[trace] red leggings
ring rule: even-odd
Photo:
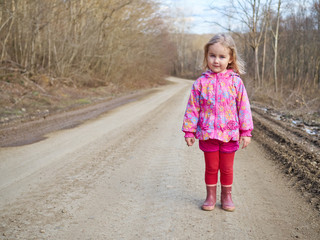
[[[214,152],[204,152],[205,158],[205,166],[206,164],[205,173],[205,182],[208,186],[209,185],[217,184],[218,180],[218,172],[220,168],[220,181],[221,185],[232,185],[233,181],[233,167],[235,152],[227,153],[216,151]]]

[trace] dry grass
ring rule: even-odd
[[[267,108],[271,108],[276,110],[286,116],[293,118],[298,118],[303,120],[303,122],[320,125],[320,102],[319,91],[318,89],[298,90],[294,90],[290,88],[290,86],[282,88],[281,92],[276,93],[272,86],[266,86],[262,88],[256,88],[252,83],[252,81],[248,80],[245,82],[249,97],[252,103],[264,106]]]
[[[40,117],[44,117],[49,114],[66,111],[99,102],[108,100],[132,92],[145,88],[149,88],[161,84],[165,84],[164,80],[151,83],[143,82],[143,84],[128,82],[121,85],[110,83],[98,86],[96,79],[94,85],[86,84],[84,85],[82,80],[78,85],[76,78],[61,79],[57,80],[44,75],[39,75],[29,78],[22,74],[14,73],[16,74],[6,75],[6,78],[0,79],[0,124],[11,122],[32,120]]]

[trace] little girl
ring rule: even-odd
[[[217,34],[204,46],[204,64],[206,71],[193,84],[184,117],[183,125],[182,129],[185,133],[185,140],[188,146],[192,146],[195,142],[195,138],[199,139],[199,148],[204,152],[205,164],[205,180],[207,192],[207,196],[205,201],[202,206],[203,210],[210,211],[214,209],[216,201],[216,189],[218,178],[218,172],[220,169],[221,197],[222,210],[230,211],[236,210],[231,197],[231,192],[233,180],[233,166],[235,153],[239,148],[239,141],[243,148],[247,147],[251,140],[251,132],[253,129],[253,124],[249,101],[245,87],[239,75],[244,73],[244,62],[239,58],[234,41],[231,36],[224,34]]]

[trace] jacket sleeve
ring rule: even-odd
[[[200,105],[200,85],[198,81],[196,81],[193,85],[191,91],[189,99],[187,105],[183,121],[182,131],[189,134],[186,135],[190,137],[190,133],[195,133],[197,129],[198,119],[199,119]]]
[[[185,132],[185,136],[183,137],[187,138],[191,138],[195,137],[195,133],[193,132]]]
[[[238,77],[237,76],[236,82],[237,94],[236,101],[239,120],[239,124],[240,136],[244,136],[251,137],[251,132],[253,129],[253,124],[252,115],[251,111],[250,104],[246,90],[242,80]]]

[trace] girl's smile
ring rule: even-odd
[[[230,50],[224,46],[220,43],[216,43],[214,44],[209,46],[208,50],[208,54],[207,58],[208,66],[213,72],[218,73],[222,73],[226,71],[228,66],[232,61],[231,57],[230,56]]]

